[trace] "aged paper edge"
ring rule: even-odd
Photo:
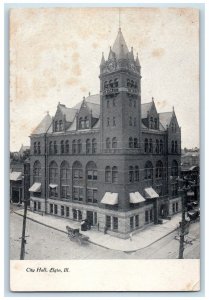
[[[61,260],[45,261],[41,260],[29,261],[10,260],[10,290],[15,292],[28,291],[200,291],[200,259],[174,260],[170,260],[162,259],[160,260],[78,260]],[[62,272],[56,271],[59,268]]]

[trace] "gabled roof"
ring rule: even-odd
[[[90,95],[86,98],[84,99],[85,103],[90,111],[92,111],[92,116],[95,118],[99,118],[100,112],[100,95],[98,94],[94,94],[96,95]],[[79,110],[80,110],[81,106],[83,102],[82,100],[81,102],[80,102],[73,107],[74,109]]]
[[[116,55],[118,58],[121,54],[121,52],[122,50],[124,54],[128,54],[129,51],[122,33],[121,28],[119,28],[118,34],[112,48],[112,50]]]
[[[72,122],[76,114],[77,110],[78,109],[73,108],[69,108],[64,105],[60,104],[59,103],[59,107],[61,111],[63,114],[64,115],[66,116],[66,121],[68,122]]]
[[[173,115],[173,112],[165,112],[163,113],[159,113],[159,118],[160,122],[165,129],[166,129],[166,127],[170,125],[171,119]]]
[[[39,124],[33,131],[32,134],[40,134],[48,132],[50,132],[48,133],[52,132],[52,118],[48,113]]]
[[[153,102],[148,102],[150,103],[142,103],[141,106],[141,117],[142,119],[147,118],[147,112],[150,111],[151,107]]]

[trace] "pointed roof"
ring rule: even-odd
[[[136,59],[135,63],[136,61],[136,66],[140,67],[140,61],[139,63],[138,52],[136,58]]]
[[[101,61],[100,66],[104,64],[105,62],[104,56],[104,52],[102,52],[102,57]]]
[[[129,51],[128,52],[128,48],[122,33],[122,32],[120,27],[115,41],[113,45],[112,50],[116,55],[118,57],[119,57],[121,53],[121,48],[123,52],[126,56],[127,55]]]
[[[42,120],[37,127],[33,130],[32,134],[42,134],[48,132],[52,132],[52,118],[47,112],[47,114]]]
[[[150,103],[142,103],[141,106],[141,117],[142,119],[147,118],[147,112],[150,111],[150,110],[152,106],[153,102],[148,102]]]
[[[99,118],[100,112],[100,95],[98,94],[94,94],[96,95],[89,95],[89,96],[85,98],[85,103],[90,111],[92,111],[92,116],[95,118]],[[73,108],[77,110],[81,110],[80,109],[83,103],[83,101],[77,103]]]
[[[167,126],[169,126],[173,115],[173,112],[166,112],[162,113],[159,113],[159,118],[160,122],[165,129],[166,129]]]
[[[62,104],[60,104],[58,105],[60,109],[63,114],[64,115],[65,115],[67,123],[68,122],[72,122],[74,118],[77,111],[77,109],[73,108],[69,108]]]

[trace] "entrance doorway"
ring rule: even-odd
[[[16,191],[16,189],[12,189],[12,202],[17,204],[22,202],[21,199],[21,189],[17,189]]]
[[[162,218],[166,218],[168,215],[168,209],[166,204],[162,204],[160,207],[160,217]]]
[[[88,222],[89,222],[91,226],[95,224],[94,223],[93,212],[91,211],[87,211],[87,216]]]

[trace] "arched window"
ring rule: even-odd
[[[112,183],[116,183],[118,180],[118,169],[115,165],[112,169]]]
[[[139,167],[137,166],[135,166],[135,181],[138,182],[139,180]]]
[[[160,149],[159,148],[159,140],[157,138],[156,143],[156,153],[159,153]]]
[[[158,161],[156,164],[156,178],[162,178],[163,176],[163,165],[162,161]]]
[[[75,154],[76,154],[77,150],[76,140],[73,140],[72,145],[72,153]]]
[[[90,154],[91,150],[91,146],[90,139],[87,139],[86,142],[86,153],[89,154]]]
[[[145,172],[144,174],[144,178],[147,179],[153,179],[153,166],[151,162],[149,161],[147,161],[145,165],[144,172]]]
[[[118,79],[116,79],[118,78],[114,79],[114,87],[117,88],[118,86]]]
[[[86,116],[84,120],[84,121],[85,126],[84,126],[87,130],[89,127],[89,120],[87,116]]]
[[[163,153],[163,142],[164,141],[160,140],[160,153]]]
[[[134,171],[133,166],[129,166],[129,182],[134,182]]]
[[[129,126],[132,126],[132,117],[130,115],[129,120]]]
[[[174,148],[175,151],[173,152],[178,153],[178,145],[176,140],[175,143],[175,150]]]
[[[34,142],[34,154],[37,154],[37,144],[38,143]]]
[[[79,161],[75,161],[77,162],[74,162],[72,169],[73,173],[73,179],[82,179],[83,177],[83,170],[82,165]]]
[[[66,199],[70,199],[70,170],[69,165],[67,161],[63,161],[60,168],[60,178],[61,194],[61,198]]]
[[[92,153],[96,153],[97,151],[97,143],[95,138],[93,139],[92,140]]]
[[[131,136],[129,139],[129,148],[133,148],[133,138]]]
[[[81,116],[79,119],[79,129],[82,129],[84,124],[83,119]]]
[[[57,152],[57,143],[58,142],[54,141],[54,154],[57,154],[58,150]]]
[[[59,131],[62,131],[63,129],[63,121],[61,119],[59,122]]]
[[[127,79],[127,87],[130,87],[130,79]]]
[[[110,138],[107,138],[106,141],[106,148],[109,149],[110,149]]]
[[[58,131],[58,121],[55,121],[54,126],[54,130],[57,131]]]
[[[138,139],[136,138],[134,138],[134,148],[138,148]]]
[[[117,148],[117,140],[115,136],[112,140],[112,148]]]
[[[52,154],[53,152],[53,146],[52,148],[53,144],[51,140],[49,143],[49,154]]]
[[[174,160],[172,161],[171,170],[171,176],[175,176],[174,177],[178,176],[178,164],[176,160]]]
[[[39,182],[40,184],[41,180],[41,163],[39,161],[35,161],[34,165],[33,166],[33,180],[34,184],[35,182]]]
[[[38,154],[41,154],[40,142],[38,142],[37,145],[37,150]]]
[[[64,141],[62,139],[61,144],[61,154],[65,153],[64,152]]]
[[[105,182],[106,182],[110,183],[111,181],[111,170],[110,166],[107,166],[105,169]]]
[[[152,139],[150,139],[149,142],[149,152],[152,153],[153,151],[153,146]]]
[[[171,146],[171,153],[174,153],[174,141],[172,141]]]
[[[82,143],[80,139],[78,141],[78,153],[80,154],[82,151]]]
[[[49,183],[52,184],[58,184],[58,167],[56,162],[54,161],[52,161],[49,166]]]
[[[144,149],[145,153],[148,153],[149,143],[148,145],[148,140],[146,137],[144,145]]]
[[[88,163],[86,167],[87,181],[96,181],[97,179],[97,167],[95,163],[96,162],[91,161],[89,162]]]
[[[65,142],[65,153],[69,153],[69,141],[67,139]]]

